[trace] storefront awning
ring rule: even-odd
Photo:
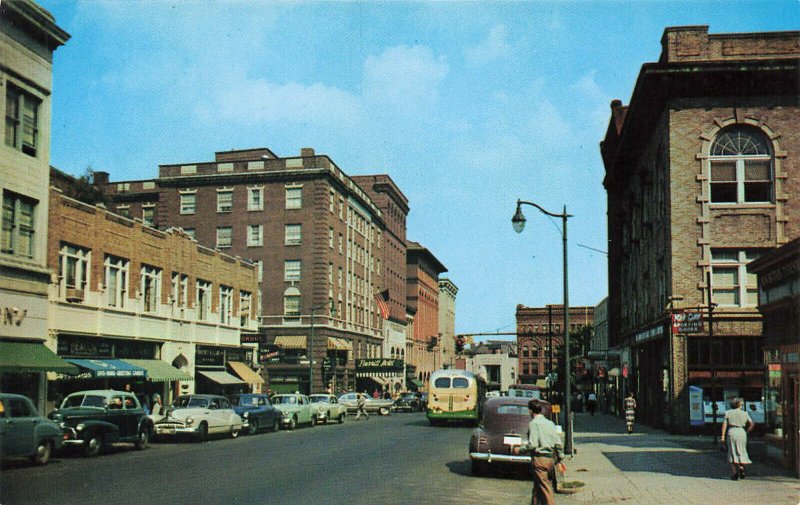
[[[78,374],[80,369],[61,358],[43,344],[35,342],[14,342],[2,341],[0,345],[0,372],[45,372],[49,371],[70,374]]]
[[[352,351],[353,347],[352,342],[347,340],[335,337],[327,337],[327,349],[341,351],[339,350],[348,351]]]
[[[417,389],[421,389],[425,386],[423,382],[416,379],[412,379],[407,381],[410,385],[412,385]]]
[[[229,361],[228,363],[236,374],[247,383],[255,385],[264,384],[265,380],[257,373],[244,363],[235,361]]]
[[[275,340],[274,344],[284,349],[307,349],[306,339],[306,335],[293,335],[291,336],[277,336]]]
[[[221,385],[242,385],[246,383],[238,378],[226,372],[218,371],[198,371],[198,373],[217,383]]]
[[[146,369],[126,363],[121,360],[111,359],[76,359],[70,358],[65,360],[90,372],[94,378],[114,378],[147,377]]]
[[[147,380],[154,382],[185,381],[192,381],[195,379],[190,375],[180,370],[161,360],[133,359],[126,359],[122,361],[136,367],[145,369],[147,373]]]

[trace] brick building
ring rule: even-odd
[[[53,15],[32,1],[0,2],[0,88],[4,96],[0,103],[0,116],[4,117],[4,141],[0,146],[0,197],[2,201],[0,236],[0,377],[4,392],[22,393],[32,398],[40,413],[45,413],[46,371],[68,371],[76,368],[54,356],[55,347],[43,345],[47,338],[47,296],[50,274],[47,268],[47,233],[51,122],[52,70],[54,51],[69,39],[69,35],[57,26]]]
[[[202,246],[178,229],[160,231],[106,210],[65,196],[61,190],[54,187],[50,191],[47,263],[53,273],[49,288],[49,344],[63,358],[78,366],[83,373],[76,376],[60,375],[49,384],[48,403],[53,408],[56,399],[76,390],[113,388],[119,389],[132,382],[136,392],[148,396],[159,392],[167,402],[176,394],[198,392],[230,392],[230,387],[243,390],[249,383],[257,388],[264,382],[252,369],[256,364],[258,322],[255,312],[257,284],[254,264]]]
[[[604,183],[608,197],[609,270],[608,330],[610,343],[631,360],[622,366],[631,372],[622,386],[635,392],[643,421],[680,430],[709,428],[714,421],[714,407],[724,410],[724,401],[731,396],[741,396],[755,409],[761,409],[764,367],[755,275],[747,274],[746,263],[800,233],[797,199],[788,198],[800,190],[798,171],[800,144],[800,71],[800,32],[709,34],[707,26],[667,28],[663,35],[660,60],[643,65],[628,106],[613,100],[611,118],[601,149],[606,172]],[[680,311],[702,319],[702,325],[684,325],[673,334],[670,317]],[[694,398],[703,397],[690,412],[690,388]],[[708,314],[714,317],[709,329]]]
[[[564,364],[560,360],[560,355],[563,345],[564,306],[559,303],[542,307],[527,307],[523,305],[517,305],[515,317],[517,326],[518,376],[520,383],[546,385],[545,380],[550,372],[558,372]],[[593,307],[583,306],[569,306],[570,331],[574,332],[593,324],[594,312]]]

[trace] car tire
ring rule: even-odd
[[[273,421],[272,430],[273,432],[277,432],[279,431],[281,426],[281,422],[280,419],[276,419]]]
[[[139,432],[135,445],[136,450],[143,450],[147,448],[149,444],[150,436],[150,432],[145,428]]]
[[[343,424],[345,421],[346,415],[344,412],[339,415],[338,420],[339,424]]]
[[[248,429],[248,433],[249,435],[253,435],[257,433],[259,428],[258,423],[256,420],[251,420]]]
[[[208,426],[206,422],[202,422],[198,427],[197,435],[196,436],[197,442],[203,442],[207,441],[208,437]]]
[[[241,429],[238,427],[232,426],[229,434],[230,436],[230,438],[234,439],[238,437],[240,433]]]
[[[287,429],[291,431],[292,430],[294,430],[297,426],[297,417],[295,416],[293,416],[290,420],[287,426]]]
[[[98,434],[92,434],[85,440],[84,449],[84,457],[94,457],[98,455],[101,451],[103,447],[103,439],[102,435]]]
[[[380,407],[379,412],[379,413],[381,416],[385,416],[389,415],[391,411],[390,410],[388,407]]]
[[[312,416],[310,422],[309,426],[312,427],[313,427],[317,424],[318,420],[317,416]]]
[[[40,440],[38,444],[35,452],[31,459],[34,464],[42,466],[47,464],[51,456],[52,452],[52,443],[48,440]]]
[[[482,462],[478,460],[472,459],[471,462],[471,471],[472,475],[476,476],[480,476],[482,474],[483,470],[483,464]]]

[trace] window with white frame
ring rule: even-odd
[[[147,204],[142,206],[142,221],[145,226],[153,227],[154,225],[155,210],[155,206],[151,204]]]
[[[189,193],[180,193],[180,214],[185,215],[190,215],[196,213],[196,193],[193,192]]]
[[[141,276],[141,293],[143,305],[143,312],[156,312],[160,298],[161,288],[162,269],[147,265],[142,265]]]
[[[80,301],[84,299],[89,280],[90,250],[68,244],[62,244],[59,253],[59,291],[60,295],[73,301]]]
[[[124,204],[126,205],[117,205],[116,209],[116,213],[121,216],[127,218],[131,219],[131,214],[130,205]]]
[[[0,249],[3,253],[28,258],[34,258],[34,233],[35,211],[37,204],[35,200],[4,190],[3,195],[2,224],[2,235],[0,239]]]
[[[330,227],[329,230],[329,248],[332,249],[334,248],[334,231],[332,227]]]
[[[104,262],[105,272],[105,286],[107,305],[112,307],[121,308],[125,308],[128,288],[129,260],[111,255],[107,255]]]
[[[7,81],[6,90],[6,109],[5,144],[28,155],[35,157],[37,153],[38,143],[39,112],[40,100]]]
[[[339,235],[338,248],[339,253],[341,254],[343,253],[344,245],[343,247],[344,242],[343,235],[340,233]]]
[[[185,233],[190,237],[193,239],[195,239],[196,232],[195,228],[183,228],[184,233]]]
[[[299,317],[300,315],[301,297],[300,292],[297,288],[289,287],[284,293],[284,316],[293,317]]]
[[[286,187],[285,190],[285,209],[302,209],[302,187]]]
[[[771,144],[768,138],[759,130],[754,127],[737,126],[723,130],[715,139],[710,151],[710,189],[711,203],[764,203],[773,201],[773,169]]]
[[[335,194],[334,191],[332,191],[330,192],[330,196],[329,209],[332,214],[334,211]]]
[[[233,311],[233,289],[228,286],[220,285],[219,294],[220,298],[219,301],[220,323],[225,325],[231,324]]]
[[[247,242],[247,246],[263,246],[263,225],[258,224],[256,225],[248,225]]]
[[[285,245],[300,245],[302,241],[302,224],[286,224],[285,227]]]
[[[754,307],[758,305],[758,297],[757,276],[747,271],[746,265],[760,256],[761,252],[757,250],[712,249],[711,253],[712,289],[712,302],[722,306],[731,306]]]
[[[217,213],[228,213],[232,211],[233,203],[233,190],[217,190]]]
[[[264,206],[263,196],[264,192],[264,187],[249,187],[248,190],[248,211],[258,211],[263,210]]]
[[[216,234],[216,248],[230,248],[232,244],[232,227],[217,227]]]
[[[187,306],[188,282],[188,276],[177,272],[172,272],[171,289],[171,301],[174,306],[180,308],[184,308]]]
[[[239,311],[240,321],[240,326],[244,327],[248,326],[248,323],[251,316],[251,312],[252,294],[246,291],[240,291]]]
[[[209,316],[211,308],[211,304],[212,286],[210,282],[198,279],[196,283],[196,300],[197,320],[207,320]]]
[[[263,280],[263,261],[259,260],[254,260],[253,262],[256,272],[257,278],[257,280],[260,284]]]
[[[285,266],[284,281],[297,281],[301,280],[301,260],[285,260]]]

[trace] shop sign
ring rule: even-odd
[[[240,335],[240,343],[244,344],[249,343],[260,343],[260,333],[248,333],[242,332]]]
[[[196,366],[225,366],[225,359],[224,350],[220,348],[204,346],[197,346],[196,351],[196,360],[195,362]]]
[[[658,325],[646,330],[639,332],[635,335],[635,342],[639,343],[658,337],[662,335],[664,331],[664,327],[662,325]]]
[[[367,372],[383,373],[392,372],[403,372],[403,360],[399,359],[381,358],[369,358],[367,359],[356,359],[356,372],[366,373]]]
[[[702,329],[702,314],[699,312],[681,312],[671,314],[672,324],[672,330],[673,334],[684,333],[699,333]]]

